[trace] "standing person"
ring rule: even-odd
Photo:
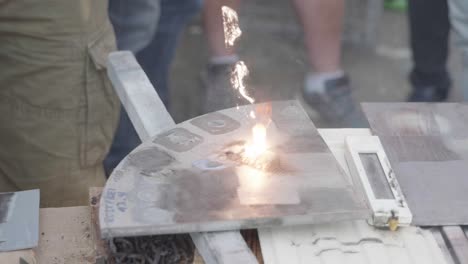
[[[334,125],[345,126],[360,126],[364,122],[361,113],[351,97],[351,90],[349,80],[342,68],[341,61],[341,41],[344,10],[344,0],[292,0],[295,10],[304,29],[305,44],[307,49],[307,57],[310,67],[309,73],[306,77],[304,86],[302,90],[302,96],[307,105],[317,111],[323,119]],[[206,0],[204,11],[204,24],[211,54],[205,78],[204,76],[207,91],[206,102],[204,103],[206,112],[218,110],[226,107],[233,106],[233,100],[219,98],[233,98],[232,91],[229,87],[229,75],[232,66],[237,62],[238,58],[234,50],[229,50],[224,47],[224,35],[221,11],[221,7],[225,5],[235,8],[239,5],[239,0],[233,1]]]
[[[410,81],[413,88],[408,100],[414,102],[430,102],[445,101],[448,97],[452,82],[446,66],[449,52],[449,33],[452,28],[456,34],[456,43],[462,51],[462,73],[459,83],[462,89],[464,101],[468,101],[468,1],[462,0],[410,0],[409,4],[410,32],[414,66],[410,74]]]
[[[41,207],[54,207],[88,205],[89,186],[103,186],[105,182],[102,162],[109,148],[118,119],[119,101],[112,88],[106,74],[106,62],[108,53],[115,49],[115,41],[113,29],[108,19],[106,0],[76,0],[70,1],[54,0],[31,1],[27,0],[5,0],[0,2],[0,192],[14,191],[38,188],[41,190]]]
[[[166,106],[169,107],[169,90],[168,85],[169,71],[181,34],[189,21],[201,8],[202,0],[110,0],[109,13],[116,32],[118,46],[119,50],[128,50],[132,51]],[[124,108],[122,108],[119,124],[111,149],[104,163],[106,174],[109,175],[122,159],[141,143],[139,138]]]
[[[449,13],[447,0],[409,0],[409,7],[410,37],[410,44],[413,56],[413,67],[409,78],[412,90],[407,101],[414,102],[431,102],[446,101],[452,84],[450,76],[447,70],[447,64],[449,49],[449,34],[450,30]]]

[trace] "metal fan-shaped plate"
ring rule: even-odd
[[[239,160],[237,152],[251,136],[251,129],[256,121],[248,116],[254,105],[229,109],[204,115],[182,123],[142,144],[123,160],[110,177],[102,195],[100,210],[100,224],[102,233],[105,237],[232,230],[265,226],[293,225],[366,218],[369,213],[361,192],[351,184],[307,115],[296,101],[272,102],[272,121],[268,127],[269,150],[272,157],[268,168],[260,170]]]

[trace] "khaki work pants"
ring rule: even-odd
[[[54,207],[84,205],[88,202],[88,188],[92,186],[102,186],[105,182],[102,166],[102,162],[108,151],[118,119],[120,105],[106,75],[106,61],[109,52],[115,50],[115,41],[113,29],[109,22],[107,12],[107,0],[0,0],[0,192],[41,188],[41,207]]]

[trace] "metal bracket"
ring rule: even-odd
[[[359,180],[363,189],[366,194],[369,205],[373,213],[372,217],[368,220],[369,224],[378,227],[387,227],[394,231],[400,226],[407,226],[411,224],[412,220],[412,214],[407,204],[403,194],[380,141],[377,136],[350,136],[345,139],[346,149],[345,155],[352,177]]]

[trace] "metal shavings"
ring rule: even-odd
[[[109,245],[111,256],[114,260],[116,264],[153,264],[192,263],[194,258],[194,245],[189,235],[187,234],[183,234],[181,235],[146,236],[139,237],[114,238],[109,241]]]
[[[253,159],[249,159],[245,154],[246,150],[245,148],[246,144],[243,140],[230,144],[226,147],[221,155],[221,159],[225,159],[233,162],[238,165],[247,165],[253,168],[265,171],[277,171],[281,169],[280,161],[278,156],[272,151],[267,151],[263,154]]]

